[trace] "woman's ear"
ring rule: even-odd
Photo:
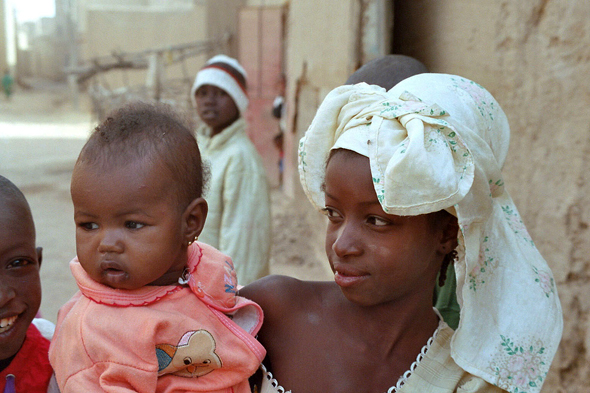
[[[183,214],[183,222],[185,226],[184,231],[185,240],[186,240],[185,244],[190,244],[199,236],[204,226],[208,211],[208,206],[206,200],[201,197],[195,199],[188,205]]]
[[[458,237],[459,227],[457,218],[449,213],[445,212],[444,211],[445,215],[441,219],[441,227],[442,231],[441,235],[440,250],[442,254],[447,254],[455,249],[458,245]]]

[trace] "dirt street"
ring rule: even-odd
[[[75,254],[73,214],[69,192],[69,187],[71,172],[78,154],[93,124],[87,98],[83,96],[78,109],[74,108],[68,99],[67,89],[62,85],[36,82],[31,90],[17,90],[9,102],[0,97],[0,174],[8,178],[21,188],[30,203],[37,229],[37,244],[44,249],[41,273],[43,292],[41,312],[44,317],[55,322],[58,308],[71,297],[77,289],[67,264]],[[273,246],[271,260],[271,273],[291,275],[303,279],[331,279],[326,261],[321,261],[308,250],[309,236],[300,211],[312,208],[306,201],[295,206],[278,190],[273,190]]]

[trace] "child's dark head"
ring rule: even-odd
[[[224,55],[217,55],[210,59],[197,74],[191,92],[191,97],[200,117],[212,130],[213,135],[217,134],[237,120],[245,111],[248,105],[246,73],[242,66],[234,59]]]
[[[24,341],[28,327],[38,311],[41,301],[41,286],[39,272],[42,257],[40,248],[35,248],[35,227],[29,206],[23,194],[14,184],[0,175],[0,326],[0,360],[8,359],[16,354]]]
[[[196,141],[188,126],[168,106],[142,103],[132,103],[114,112],[94,130],[79,157],[73,172],[71,189],[76,227],[77,254],[81,264],[93,279],[111,287],[133,289],[148,285],[169,285],[178,279],[186,263],[188,244],[202,231],[207,211],[206,202],[201,197],[204,181],[202,162]]]
[[[419,61],[411,57],[403,55],[387,55],[370,61],[361,67],[350,76],[345,84],[349,85],[363,82],[380,86],[388,90],[401,81],[411,76],[428,72],[427,68]]]
[[[86,164],[106,168],[112,168],[127,164],[134,160],[143,159],[164,164],[168,172],[167,176],[174,188],[174,193],[178,198],[179,208],[183,209],[193,200],[202,196],[203,190],[207,177],[196,140],[187,121],[166,105],[135,102],[114,111],[93,131],[79,156],[76,167]]]

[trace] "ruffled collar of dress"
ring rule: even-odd
[[[93,280],[82,267],[76,257],[70,263],[70,268],[80,290],[83,295],[96,303],[119,307],[144,306],[155,302],[172,293],[181,289],[181,285],[159,286],[146,286],[135,290],[115,289],[99,283]]]

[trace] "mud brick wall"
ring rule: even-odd
[[[505,110],[512,128],[511,148],[504,170],[507,185],[535,242],[553,269],[563,307],[565,323],[563,340],[544,387],[544,392],[586,392],[590,383],[590,230],[590,2],[586,0],[493,0],[489,1],[457,0],[395,0],[394,52],[413,56],[424,62],[431,71],[458,74],[474,80],[489,89]],[[332,1],[299,0],[290,4],[288,57],[288,103],[298,110],[289,114],[293,135],[288,143],[288,174],[293,182],[286,190],[295,196],[294,203],[305,203],[297,182],[295,151],[297,142],[327,91],[344,81],[354,61],[355,30],[342,26],[353,26],[358,8],[355,1],[341,1],[336,9]],[[323,227],[315,216],[310,216],[310,227],[317,231],[318,251],[323,240]],[[322,26],[314,31],[307,28],[311,25]]]

